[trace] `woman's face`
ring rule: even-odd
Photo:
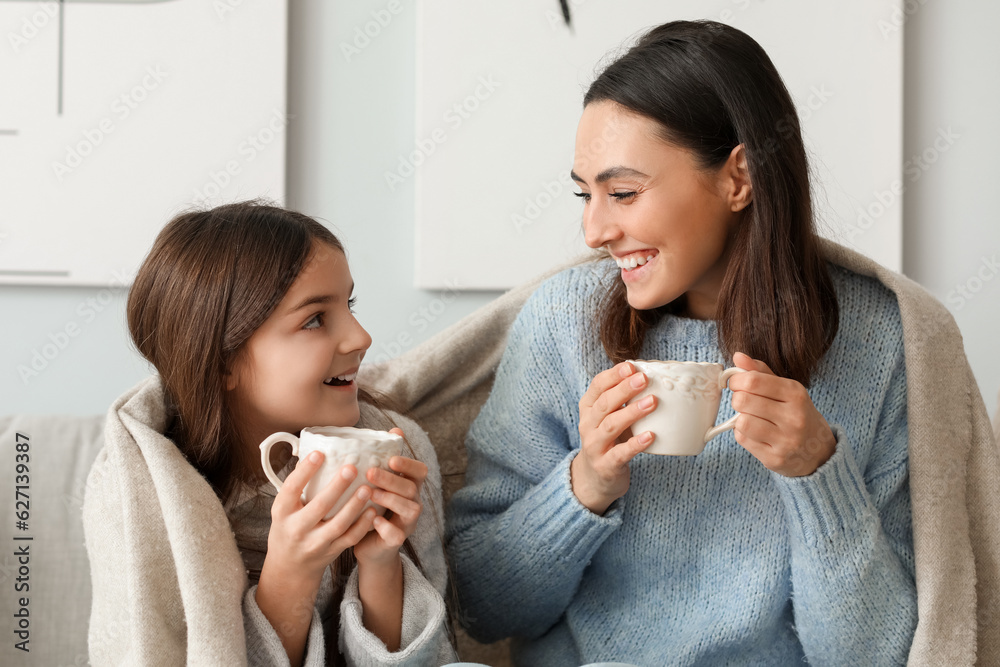
[[[266,436],[278,431],[296,433],[307,426],[353,426],[359,419],[356,376],[360,363],[372,340],[353,315],[353,281],[344,252],[322,243],[314,242],[310,256],[301,271],[273,313],[249,339],[230,376],[229,388],[235,390],[238,409],[246,433],[257,445]]]
[[[685,315],[700,319],[714,319],[717,298],[728,262],[730,237],[740,217],[738,213],[749,201],[749,181],[740,182],[742,149],[737,147],[727,163],[715,172],[702,171],[689,151],[670,144],[657,134],[657,122],[606,101],[588,104],[579,123],[572,177],[578,182],[584,202],[583,223],[586,243],[595,249],[604,246],[619,263],[630,306],[643,311],[665,305],[686,294]]]

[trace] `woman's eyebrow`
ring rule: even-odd
[[[597,183],[603,183],[613,178],[627,177],[636,178],[649,178],[649,176],[635,169],[623,166],[615,166],[606,169],[600,172],[595,179]],[[573,171],[569,174],[573,180],[585,184],[585,180]]]

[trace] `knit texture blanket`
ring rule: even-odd
[[[909,656],[909,665],[1000,665],[1000,454],[985,405],[966,358],[959,329],[945,307],[918,284],[839,244],[823,239],[822,249],[825,259],[860,274],[876,278],[896,294],[903,326],[908,398],[910,482],[919,619]],[[362,366],[361,381],[367,386],[387,394],[427,431],[437,450],[447,493],[461,486],[465,465],[464,439],[470,425],[488,395],[505,343],[507,331],[527,297],[551,273],[513,290],[400,357],[378,365]],[[464,658],[499,664],[502,652],[473,649],[477,655],[459,650]]]

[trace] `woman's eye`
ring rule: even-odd
[[[323,323],[323,313],[317,313],[304,324],[303,329],[313,329],[321,327]]]
[[[611,197],[612,197],[619,201],[628,201],[635,197],[637,193],[634,191],[627,192],[619,192],[611,193]]]
[[[577,197],[583,199],[585,203],[589,202],[591,198],[591,197],[590,193],[582,192],[574,192],[573,194]]]
[[[355,308],[357,301],[357,297],[351,297],[348,301],[348,305],[349,309],[352,314],[356,314]]]

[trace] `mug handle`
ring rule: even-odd
[[[259,446],[261,450],[261,463],[265,474],[277,491],[280,491],[283,483],[278,477],[271,466],[270,459],[270,450],[276,443],[285,442],[291,444],[293,456],[298,456],[299,444],[299,438],[291,433],[285,432],[277,432],[267,437]]]
[[[712,439],[723,432],[734,428],[736,420],[740,414],[738,413],[724,422],[711,428],[704,436],[704,441],[706,444]],[[727,386],[729,378],[738,373],[748,372],[744,369],[735,366],[724,370],[720,375],[718,380],[719,388],[721,389]]]

